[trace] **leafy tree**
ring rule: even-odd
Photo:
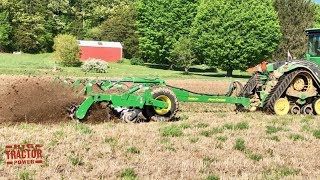
[[[20,50],[24,52],[31,53],[43,52],[47,51],[47,47],[49,49],[50,47],[51,46],[47,44],[50,44],[50,39],[52,42],[52,37],[50,33],[46,31],[44,24],[44,18],[39,15],[34,15],[34,16],[26,14],[20,14],[18,20],[12,25],[14,25],[13,36],[13,42],[15,42],[13,46],[15,50]]]
[[[54,43],[55,55],[56,57],[60,62],[63,66],[80,66],[81,64],[80,60],[79,62],[80,56],[80,47],[75,36],[64,34],[66,35],[59,35],[54,38]]]
[[[195,40],[195,52],[199,60],[212,66],[220,68],[227,71],[227,76],[232,76],[232,71],[235,69],[243,70],[260,62],[271,54],[277,46],[280,38],[280,31],[279,24],[276,13],[273,7],[272,0],[263,0],[259,1],[255,0],[238,1],[230,0],[208,0],[206,1],[201,1],[192,29],[192,35]]]
[[[48,51],[52,45],[52,36],[51,32],[47,29],[48,21],[49,16],[46,9],[47,2],[43,0],[10,0],[5,3],[4,9],[4,11],[8,13],[8,21],[12,28],[12,32],[10,37],[12,44],[10,45],[13,49],[11,50],[20,50],[29,53],[35,53]]]
[[[191,25],[195,15],[196,15],[197,1],[195,0],[173,0],[169,1],[157,0],[139,0],[137,4],[137,19],[139,38],[139,45],[141,52],[141,58],[147,62],[156,63],[168,64],[170,57],[170,51],[173,47],[173,44],[182,36],[189,34]]]
[[[87,38],[88,32],[90,30],[101,25],[101,23],[108,19],[109,16],[113,7],[118,5],[118,4],[123,1],[119,0],[69,0],[69,6],[70,6],[67,12],[67,32],[68,32],[74,35],[80,39],[85,38]],[[89,36],[90,34],[92,32],[89,32]]]
[[[129,58],[137,57],[139,53],[138,38],[136,31],[136,12],[134,7],[134,3],[130,2],[123,1],[123,2],[113,7],[113,8],[107,20],[103,22],[100,28],[101,39],[109,41],[118,41],[123,43],[124,49],[124,57]]]
[[[314,28],[320,28],[320,4],[318,3],[316,3],[314,4],[315,8],[315,21]]]
[[[9,22],[8,21],[8,13],[4,11],[0,13],[0,25],[1,23],[0,30],[0,52],[6,50],[10,44],[11,43],[10,36],[12,29],[12,28]]]
[[[315,18],[315,7],[314,3],[310,0],[275,0],[274,6],[278,14],[279,19],[281,27],[281,31],[283,35],[279,47],[275,52],[273,56],[278,59],[279,58],[286,58],[288,49],[292,54],[292,55],[298,58],[302,58],[304,56],[307,49],[306,48],[307,39],[304,30],[313,26]]]
[[[195,57],[192,50],[193,44],[193,43],[189,37],[183,36],[174,44],[174,47],[171,52],[173,57],[172,62],[175,64],[184,68],[186,75],[187,73],[188,75],[190,66],[192,65],[195,60]]]

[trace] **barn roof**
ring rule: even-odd
[[[90,41],[82,40],[78,40],[78,42],[80,46],[95,47],[103,47],[118,48],[122,48],[122,46],[120,42],[114,42],[98,41]]]

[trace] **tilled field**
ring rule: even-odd
[[[37,179],[118,179],[122,178],[155,179],[212,179],[216,178],[225,179],[320,179],[320,116],[277,116],[265,114],[260,112],[252,113],[235,113],[233,105],[217,105],[201,103],[183,103],[179,113],[180,121],[166,123],[156,122],[133,124],[107,122],[97,124],[85,123],[75,123],[65,117],[65,107],[71,102],[80,100],[69,90],[55,86],[50,89],[52,79],[40,78],[1,76],[1,97],[0,152],[4,154],[0,160],[0,179],[26,179],[25,177]],[[35,165],[6,165],[5,146],[9,144],[28,144],[42,144],[43,156],[43,163]],[[203,93],[217,93],[222,94],[227,91],[229,82],[219,81],[189,80],[169,80],[168,84]],[[16,110],[12,114],[8,106]],[[9,121],[21,123],[4,123]]]

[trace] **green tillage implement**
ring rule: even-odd
[[[242,89],[242,85],[238,82],[233,82],[230,87],[228,93],[225,95],[212,95],[195,93],[187,90],[166,85],[164,81],[160,79],[125,78],[125,79],[115,81],[107,80],[93,80],[85,83],[85,93],[88,97],[80,106],[74,106],[70,108],[70,114],[71,116],[80,120],[84,119],[88,114],[90,107],[95,103],[101,104],[102,103],[108,104],[109,108],[117,112],[124,121],[129,122],[134,122],[138,120],[139,114],[142,114],[145,120],[168,121],[174,118],[178,109],[178,102],[193,102],[216,103],[221,103],[236,104],[245,108],[250,109],[250,99],[242,97],[234,97],[230,96],[240,87]],[[127,85],[124,83],[133,83],[134,85],[121,94],[93,93],[92,87],[95,83],[101,90],[105,92],[115,87],[121,88]],[[76,90],[81,83],[80,80],[74,82],[74,87]]]

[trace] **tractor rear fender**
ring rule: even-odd
[[[312,75],[318,86],[319,88],[320,86],[320,81],[319,77],[320,73],[320,70],[318,66],[311,62],[305,61],[306,62],[299,61],[297,62],[292,62],[286,63],[281,66],[277,69],[278,72],[283,73],[288,73],[294,71],[298,69],[304,69],[310,73]]]

